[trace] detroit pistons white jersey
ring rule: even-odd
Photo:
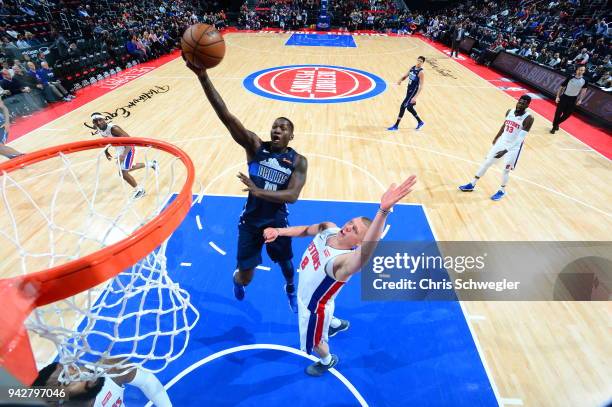
[[[330,228],[321,232],[315,236],[305,252],[300,263],[299,273],[298,299],[311,313],[324,308],[333,302],[335,297],[344,283],[333,278],[332,260],[339,255],[351,252],[351,250],[341,250],[333,248],[327,245],[327,240],[339,232],[340,228]]]
[[[100,392],[98,393],[93,406],[96,407],[124,407],[123,401],[124,399],[124,388],[116,383],[113,379],[109,377],[105,377],[104,384]]]
[[[109,137],[113,137],[111,129],[116,126],[115,124],[111,123],[107,123],[107,125],[106,129],[102,130],[101,129],[97,129],[97,134],[104,138]],[[121,146],[117,147],[114,147],[116,155],[120,156],[124,153],[125,149],[125,147]]]
[[[344,283],[333,278],[333,259],[339,255],[350,252],[352,250],[338,250],[327,245],[327,240],[339,232],[340,228],[330,228],[316,235],[303,255],[299,272],[298,301],[298,315],[300,339],[300,348],[309,355],[320,342],[328,340],[328,332],[334,310],[334,300]]]
[[[510,150],[514,148],[519,148],[523,141],[523,137],[518,134],[523,128],[523,122],[530,114],[527,110],[520,116],[515,115],[515,110],[511,110],[506,116],[504,124],[504,130],[494,146]]]

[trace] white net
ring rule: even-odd
[[[143,167],[134,159],[134,171],[129,172],[146,192],[143,198],[135,199],[135,190],[121,177],[120,162],[116,157],[108,162],[102,149],[89,150],[55,157],[0,176],[0,277],[4,278],[46,269],[83,257],[127,237],[157,216],[186,182],[187,170],[178,157],[154,148],[136,148]],[[179,267],[173,259],[166,259],[167,247],[173,243],[168,239],[155,250],[130,268],[119,273],[114,278],[80,294],[35,310],[26,322],[26,327],[33,333],[32,346],[38,362],[43,363],[56,356],[64,368],[61,379],[65,381],[91,380],[103,374],[112,376],[124,373],[126,368],[139,367],[155,372],[161,370],[183,353],[189,340],[189,333],[199,319],[199,313],[191,303],[189,293],[173,281],[168,272],[168,267]],[[40,338],[47,338],[54,345],[49,348]]]

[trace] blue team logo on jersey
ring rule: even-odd
[[[387,88],[384,80],[373,74],[364,71],[346,67],[323,65],[292,65],[270,68],[252,73],[244,79],[243,84],[248,90],[258,95],[273,99],[292,102],[309,103],[337,103],[357,101],[373,97],[383,92]]]

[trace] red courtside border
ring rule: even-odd
[[[114,89],[107,89],[96,86],[90,86],[77,92],[78,97],[72,102],[65,102],[57,103],[27,118],[19,118],[11,126],[9,141],[14,140],[106,94]],[[607,158],[612,160],[612,135],[604,129],[589,124],[575,114],[560,126],[571,135],[595,150]],[[478,65],[467,56],[462,56],[465,58],[454,60],[494,86],[502,86],[510,88],[522,88],[531,93],[539,93],[538,91],[522,83],[511,80],[501,81],[505,76],[486,66]],[[122,72],[111,79],[121,75],[129,76],[131,72],[148,68],[153,70],[179,57],[180,53],[176,51],[154,61],[138,65]],[[551,99],[533,99],[530,108],[551,121],[554,115],[555,105]],[[448,47],[418,35],[414,37],[431,46],[443,54],[450,51]],[[238,33],[281,32],[277,29],[266,29],[258,31],[229,28],[222,31],[223,34]],[[358,31],[354,35],[373,36],[408,37],[407,35],[388,34],[369,31]],[[526,91],[520,90],[501,90],[516,99]],[[322,32],[305,29],[296,32],[349,34],[346,32],[336,31]],[[126,84],[138,77],[134,77],[119,85],[115,89]]]
[[[77,97],[71,102],[57,102],[42,110],[28,117],[20,117],[12,123],[9,132],[9,142],[17,139],[43,126],[112,91],[126,84],[167,63],[181,56],[178,50],[152,61],[136,65],[132,68],[126,69],[115,75],[105,79],[96,84],[88,86],[76,92]],[[113,86],[106,87],[98,85],[107,82],[112,82]]]
[[[573,115],[562,124],[561,128],[571,135],[607,158],[612,160],[612,135],[604,129],[597,127],[586,122],[577,115]],[[477,64],[472,59],[465,55],[461,55],[463,59],[455,59],[456,62],[464,66],[483,79],[487,81],[500,90],[518,100],[521,95],[527,92],[539,94],[540,92],[519,81],[516,81],[486,66]],[[556,106],[552,99],[546,98],[539,99],[534,98],[531,103],[530,108],[552,122]],[[438,50],[445,55],[450,54],[450,48],[419,35],[415,37]],[[499,89],[503,86],[511,89]],[[522,88],[525,90],[516,90],[516,88]],[[551,139],[557,135],[550,135]]]

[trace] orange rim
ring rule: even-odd
[[[157,140],[130,137],[126,138],[99,139],[75,142],[52,147],[27,154],[0,164],[0,174],[8,173],[35,163],[57,156],[61,153],[66,154],[108,146],[130,146],[150,147],[167,152],[179,158],[187,169],[187,180],[178,195],[159,215],[124,239],[93,253],[59,266],[21,276],[0,279],[0,305],[4,310],[13,309],[11,315],[0,316],[0,322],[4,328],[0,337],[0,364],[6,367],[23,382],[31,382],[36,374],[30,370],[34,365],[23,359],[23,347],[29,347],[29,343],[24,338],[27,334],[22,324],[33,309],[77,294],[106,281],[137,262],[150,253],[172,234],[188,213],[192,202],[192,187],[195,176],[195,172],[192,160],[184,151],[168,143]],[[19,305],[15,310],[16,303],[15,298],[20,298]],[[26,372],[21,371],[25,367]]]
[[[192,202],[192,186],[195,175],[193,163],[188,155],[180,149],[168,143],[156,139],[126,138],[100,139],[70,143],[49,148],[28,154],[6,162],[0,165],[0,173],[7,172],[54,157],[61,153],[68,154],[103,147],[110,144],[114,146],[132,145],[143,147],[152,147],[169,153],[179,158],[187,168],[187,179],[177,198],[165,208],[159,215],[126,238],[122,240],[81,258],[46,270],[10,278],[21,281],[21,285],[32,284],[39,287],[39,295],[36,301],[36,306],[42,306],[79,293],[107,280],[119,272],[135,263],[152,251],[174,231],[187,214]],[[94,272],[84,273],[86,269]]]

